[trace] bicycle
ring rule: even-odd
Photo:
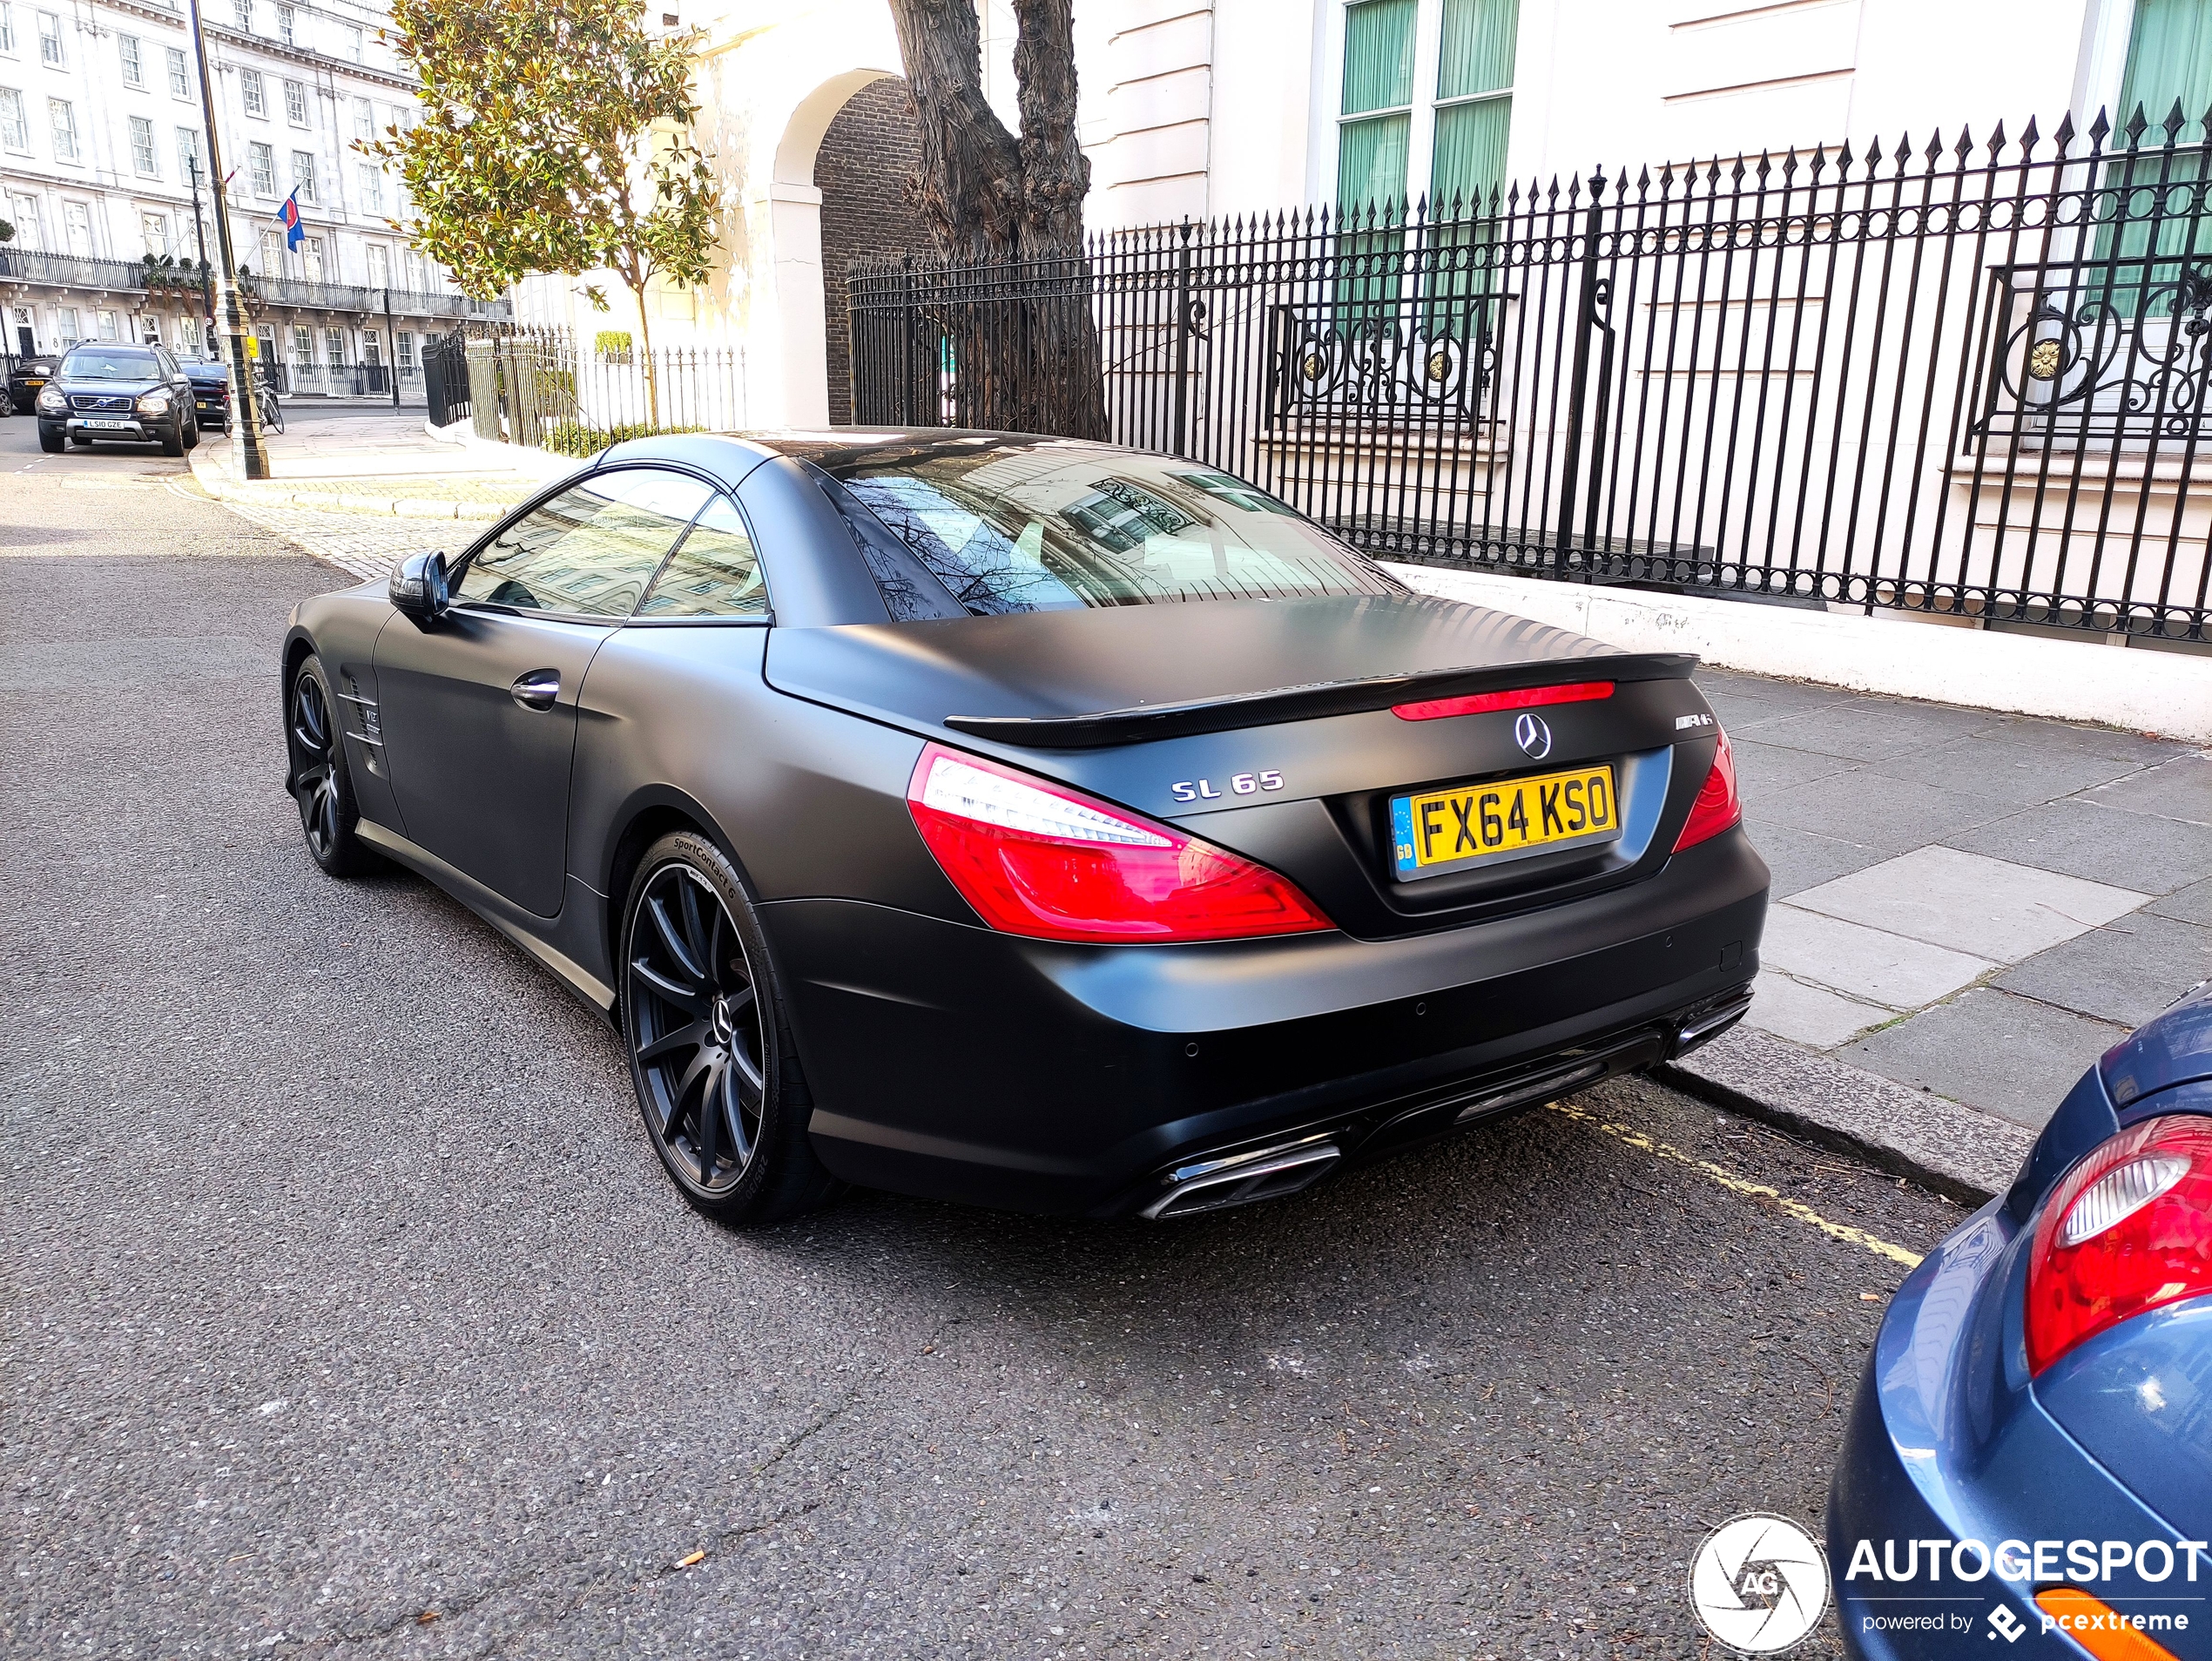
[[[257,384],[255,395],[260,425],[264,432],[284,433],[285,426],[281,406],[273,381],[264,379]]]

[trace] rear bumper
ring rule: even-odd
[[[1190,947],[1092,948],[1028,941],[887,908],[826,899],[772,902],[763,909],[790,991],[801,1051],[817,1104],[811,1127],[821,1158],[840,1177],[871,1186],[1015,1210],[1111,1216],[1151,1210],[1186,1167],[1326,1139],[1344,1164],[1667,1057],[1683,1023],[1725,1016],[1756,970],[1769,878],[1739,830],[1689,851],[1647,881],[1539,913],[1410,938],[1365,942],[1340,935]]]

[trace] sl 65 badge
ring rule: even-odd
[[[1241,773],[1232,776],[1229,781],[1231,792],[1239,796],[1276,791],[1285,788],[1285,778],[1279,771],[1271,769],[1252,773]],[[1205,779],[1177,782],[1171,786],[1172,795],[1179,803],[1220,799],[1224,793]]]

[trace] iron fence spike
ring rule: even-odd
[[[2131,151],[2138,147],[2141,136],[2149,126],[2142,104],[2140,99],[2122,130],[2128,140],[2128,146]]]
[[[2166,147],[2173,148],[2178,141],[2181,134],[2187,124],[2187,119],[2180,97],[2176,95],[2163,126],[2168,135]]]

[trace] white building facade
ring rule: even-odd
[[[203,10],[237,261],[249,273],[250,314],[266,362],[295,393],[387,393],[396,373],[403,390],[419,387],[421,342],[470,309],[443,272],[408,247],[406,202],[397,178],[355,146],[415,118],[416,84],[382,37],[386,13],[353,0],[208,0]],[[145,260],[169,259],[182,266],[217,257],[200,89],[185,11],[156,0],[0,0],[0,214],[16,232],[0,248],[0,310],[10,355],[53,351],[77,340],[157,340],[185,353],[210,355],[202,293],[192,283],[147,277]],[[296,189],[307,239],[289,252],[275,213]]]
[[[1222,217],[1350,199],[1468,197],[1530,180],[1813,145],[1990,130],[2038,116],[2047,134],[2062,113],[2142,102],[2160,115],[2177,98],[2196,118],[2212,107],[2212,0],[1079,0],[1076,10],[1081,133],[1094,171],[1086,217],[1096,229]],[[858,237],[840,228],[816,172],[838,122],[865,91],[901,72],[895,36],[884,0],[697,0],[697,7],[659,11],[663,26],[705,29],[699,136],[728,186],[721,254],[709,284],[651,298],[656,341],[714,340],[745,351],[748,420],[810,425],[829,417],[842,260],[911,240],[914,227],[878,202]],[[987,92],[1010,125],[1015,119],[1011,0],[981,0]],[[630,325],[583,307],[579,280],[533,279],[517,297],[524,316],[580,329]],[[911,164],[873,127],[861,159],[887,175]]]

